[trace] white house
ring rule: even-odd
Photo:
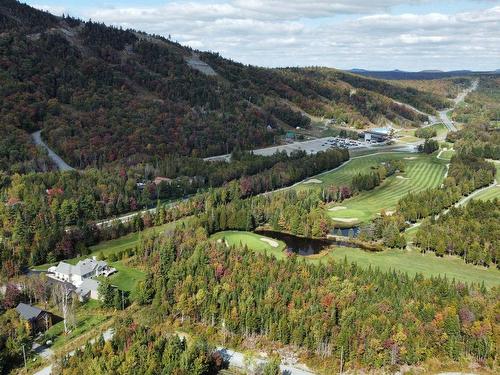
[[[96,280],[92,279],[85,279],[78,288],[74,291],[78,296],[80,301],[85,301],[89,299],[93,299],[95,300],[99,299],[99,294],[98,289],[100,285],[100,282]]]
[[[94,258],[92,259],[87,259],[80,261],[74,266],[68,263],[62,261],[55,267],[50,267],[48,271],[49,273],[53,273],[53,277],[56,279],[68,282],[78,288],[87,279],[101,275],[108,276],[117,271],[116,269],[109,267],[105,261],[98,261]]]

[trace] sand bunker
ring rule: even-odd
[[[337,207],[333,207],[328,210],[331,211],[338,211],[342,210],[347,209],[347,207],[341,206],[335,206]]]
[[[272,239],[266,238],[260,238],[260,240],[270,245],[271,247],[276,248],[279,246],[279,243],[276,241]]]
[[[337,218],[333,217],[332,220],[339,222],[348,223],[354,223],[358,221],[358,219],[356,218]]]
[[[414,160],[418,158],[416,157],[406,157],[403,159],[408,160]]]
[[[321,180],[315,179],[309,179],[311,180],[304,181],[303,184],[321,184],[322,182]]]
[[[224,242],[226,246],[227,247],[229,248],[230,247],[228,241],[226,240],[224,240]],[[223,242],[222,239],[218,239],[217,242],[217,243],[221,243]]]
[[[409,180],[410,178],[398,175],[397,177],[396,175],[396,178],[405,180]]]

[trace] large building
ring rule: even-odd
[[[391,128],[375,128],[367,130],[364,133],[364,140],[367,142],[384,142],[391,139],[393,134],[393,129]]]
[[[95,259],[87,259],[80,261],[75,266],[62,261],[55,267],[48,268],[49,273],[53,273],[55,278],[72,284],[76,287],[79,287],[83,282],[86,279],[102,275],[107,276],[116,271],[115,269],[108,267],[107,263],[103,261],[99,261]]]

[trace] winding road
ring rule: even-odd
[[[56,165],[60,171],[65,171],[76,170],[70,166],[59,156],[42,140],[41,135],[41,131],[37,131],[31,134],[34,143],[38,146],[40,146],[46,150],[47,150],[48,154],[50,158]]]

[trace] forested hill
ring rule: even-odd
[[[298,126],[308,127],[310,122],[308,115],[329,118],[333,117],[359,126],[379,123],[388,119],[394,122],[416,122],[424,119],[416,113],[397,104],[393,100],[406,102],[428,113],[446,105],[445,99],[436,95],[330,69],[266,69],[242,65],[222,58],[218,54],[197,52],[161,37],[78,20],[68,17],[60,18],[11,0],[3,0],[0,4],[0,124],[0,139],[5,140],[8,133],[23,132],[7,143],[0,140],[0,169],[19,172],[41,169],[45,164],[29,141],[28,133],[42,128],[44,139],[70,164],[78,168],[103,165],[114,162],[131,163],[169,154],[204,156],[226,153],[236,148],[249,148],[271,144],[286,131]]]

